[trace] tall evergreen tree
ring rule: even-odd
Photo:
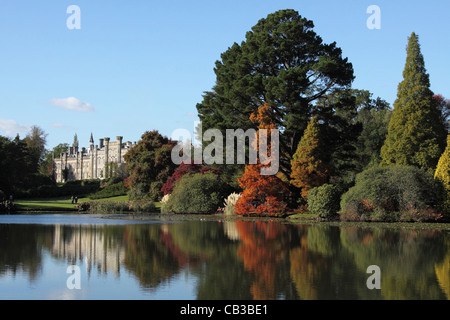
[[[321,132],[319,123],[317,117],[313,117],[309,123],[299,144],[296,152],[291,161],[292,170],[291,177],[291,183],[301,189],[301,195],[306,201],[309,190],[327,183],[329,178],[329,171],[327,163],[324,161],[325,157],[325,145],[321,136]]]
[[[441,119],[441,115],[431,90],[429,76],[426,71],[423,56],[420,49],[418,36],[412,32],[408,43],[406,64],[403,73],[403,80],[398,87],[398,93],[388,131],[385,143],[381,149],[382,165],[389,165],[395,164],[402,165],[412,165],[434,172],[439,159],[445,147],[447,134]]]
[[[26,142],[17,135],[13,140],[6,137],[0,136],[0,188],[5,194],[9,194],[25,188],[30,188],[32,178],[37,172],[36,160],[34,151],[28,147]]]
[[[286,176],[290,176],[290,159],[294,153],[311,116],[318,113],[316,102],[326,94],[347,88],[354,79],[352,64],[342,56],[342,50],[334,43],[326,44],[314,30],[314,23],[303,17],[297,12],[289,9],[277,11],[260,20],[246,35],[241,44],[234,43],[228,50],[221,55],[221,60],[216,62],[215,72],[216,76],[216,83],[212,90],[204,94],[202,102],[196,106],[204,130],[215,128],[221,130],[240,128],[246,130],[250,128],[256,129],[256,124],[249,120],[251,114],[257,112],[259,106],[267,102],[273,110],[271,122],[280,129],[280,169]]]
[[[361,124],[362,128],[361,134],[358,137],[356,145],[356,151],[355,172],[361,172],[369,166],[379,165],[381,161],[380,151],[385,141],[392,112],[392,110],[387,102],[378,97],[375,99],[372,98],[372,94],[368,91],[364,90],[355,90],[357,97],[358,112],[355,118],[356,121]]]
[[[40,127],[36,126],[32,126],[29,132],[23,141],[27,144],[27,146],[33,157],[33,161],[36,169],[36,171],[45,160],[46,148],[45,150],[46,143],[46,139],[47,135]]]

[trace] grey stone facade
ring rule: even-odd
[[[114,171],[120,169],[125,163],[124,156],[130,149],[134,145],[130,142],[123,143],[123,137],[118,136],[115,141],[111,142],[109,137],[105,138],[99,139],[99,145],[94,145],[93,137],[91,133],[90,145],[89,149],[84,148],[70,147],[67,152],[63,153],[57,158],[54,159],[54,173],[56,182],[63,182],[75,180],[100,179],[104,179],[114,174]]]

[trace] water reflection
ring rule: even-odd
[[[43,271],[52,259],[67,265],[84,265],[88,280],[95,274],[113,275],[123,285],[132,278],[137,280],[134,290],[137,298],[149,298],[141,292],[152,292],[152,298],[158,299],[164,290],[165,297],[175,297],[180,287],[175,285],[175,279],[184,278],[194,289],[188,299],[305,299],[309,300],[324,299],[450,299],[450,239],[448,231],[409,229],[342,227],[323,225],[292,225],[275,222],[262,222],[234,221],[220,222],[190,221],[179,223],[164,223],[121,225],[78,225],[0,224],[0,293],[3,289],[1,284],[23,274],[31,282],[49,275]],[[381,270],[381,290],[369,290],[365,284],[369,276],[366,268],[371,265],[378,265]],[[109,299],[108,291],[100,296],[85,294],[84,299]],[[67,274],[63,274],[60,282],[65,283]]]

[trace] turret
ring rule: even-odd
[[[116,137],[118,145],[117,154],[117,160],[118,158],[117,162],[120,163],[121,163],[121,157],[122,159],[121,155],[122,151],[121,152],[122,146],[123,137],[122,136],[118,136]]]
[[[94,148],[94,141],[92,131],[91,133],[90,142],[89,140],[90,147],[89,149],[91,153],[93,152]]]

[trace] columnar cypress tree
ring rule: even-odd
[[[408,41],[406,64],[403,73],[403,81],[399,84],[397,98],[394,104],[394,108],[385,143],[381,151],[382,165],[413,165],[434,172],[439,159],[445,147],[446,132],[441,120],[441,116],[433,97],[433,93],[430,89],[429,75],[427,74],[417,35],[413,32]]]
[[[314,187],[318,187],[328,182],[329,174],[328,166],[326,164],[324,160],[324,144],[321,138],[320,126],[317,117],[313,117],[310,121],[303,135],[291,162],[292,169],[291,178],[291,184],[301,189],[301,194],[304,199],[307,199],[308,191]]]

